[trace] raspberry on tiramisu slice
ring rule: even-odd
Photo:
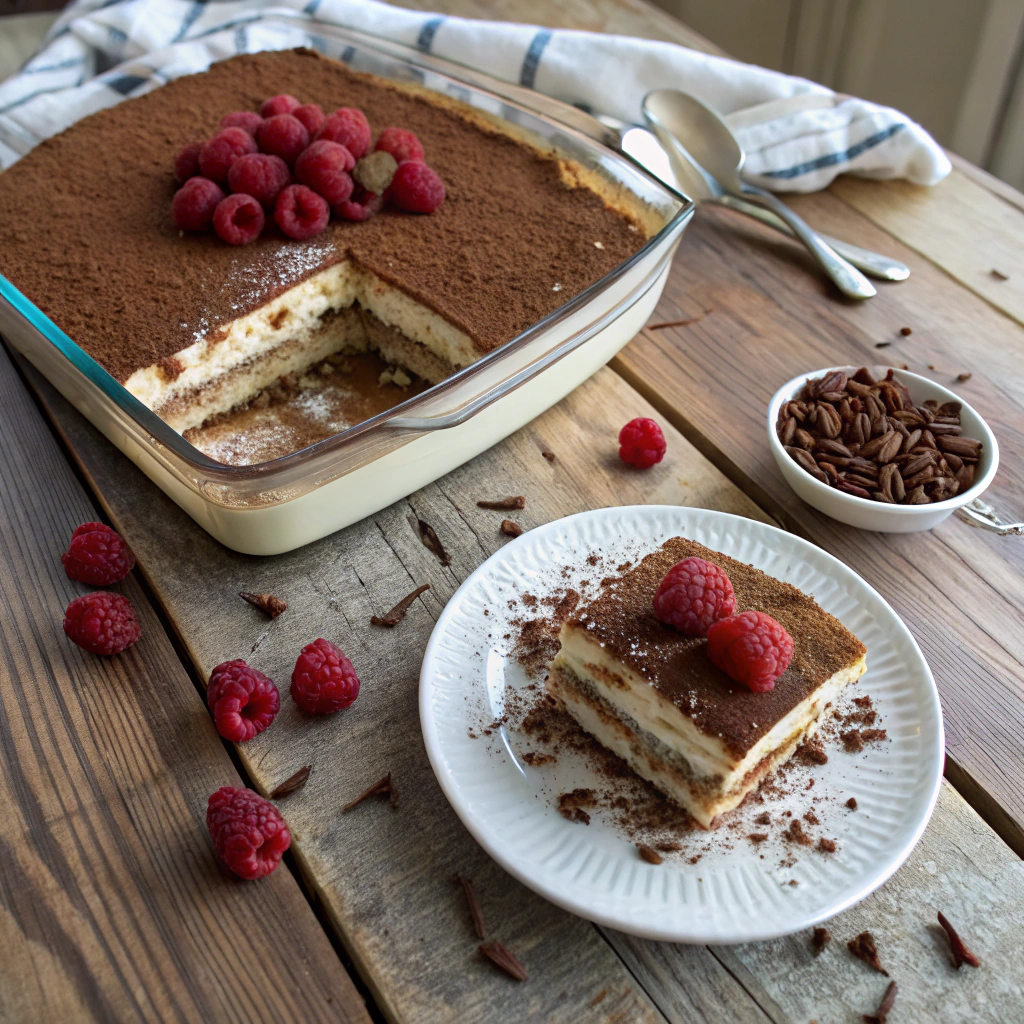
[[[718,816],[735,807],[815,731],[823,712],[845,686],[859,678],[866,669],[866,648],[851,632],[798,589],[759,570],[683,538],[673,538],[631,570],[610,582],[598,598],[580,607],[560,630],[561,649],[552,664],[546,687],[586,731],[689,812],[700,825],[712,828]],[[705,636],[688,636],[657,618],[651,603],[669,569],[692,555],[721,567],[732,583],[737,607],[778,621],[793,642],[792,660],[768,691],[756,692],[731,678],[710,660]]]

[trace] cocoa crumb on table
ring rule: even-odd
[[[848,941],[848,949],[856,957],[862,960],[874,969],[888,977],[888,971],[883,968],[879,959],[876,945],[872,935],[869,931],[865,931]]]
[[[483,955],[505,973],[517,981],[523,982],[527,981],[527,974],[522,964],[508,948],[496,940],[491,941],[480,944],[479,951]]]
[[[276,618],[288,608],[286,602],[270,593],[262,593],[240,592],[239,596],[245,601],[261,610],[272,619]]]
[[[489,510],[520,510],[525,508],[526,500],[525,496],[512,496],[500,499],[490,500],[478,500],[476,504],[479,508]]]
[[[456,885],[461,885],[469,908],[474,931],[478,938],[482,940],[486,939],[486,931],[481,906],[471,879],[461,874],[455,874],[453,881]]]
[[[504,519],[500,525],[500,529],[503,534],[510,536],[514,538],[519,536],[524,532],[522,527],[515,522],[509,519]]]
[[[545,458],[548,462],[552,463],[555,461],[556,457],[554,453],[548,450],[542,450],[541,453],[543,458]]]
[[[364,791],[342,808],[342,813],[347,813],[368,798],[379,796],[388,796],[392,809],[396,811],[398,804],[398,792],[392,781],[390,772]]]
[[[414,516],[410,515],[407,520],[423,545],[425,547],[437,556],[442,567],[450,566],[450,558],[433,527],[425,521]]]
[[[813,931],[812,940],[816,956],[820,954],[831,940],[831,934],[825,927],[815,927]]]
[[[270,799],[280,799],[293,793],[304,786],[307,781],[313,765],[306,765],[295,772],[295,773],[272,790],[270,794]]]
[[[955,968],[959,970],[964,963],[976,968],[980,966],[980,960],[966,945],[963,940],[948,920],[942,913],[938,911],[937,920],[946,933],[950,943]]]
[[[891,1011],[895,1002],[898,989],[896,981],[891,981],[887,988],[879,1005],[874,1014],[865,1014],[861,1016],[865,1024],[887,1024],[888,1015]]]

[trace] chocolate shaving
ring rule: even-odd
[[[430,584],[423,584],[405,597],[383,616],[371,616],[371,625],[392,628],[405,617],[409,608],[418,596],[430,588]]]
[[[523,532],[523,528],[515,522],[509,519],[504,519],[501,524],[500,528],[502,533],[512,537],[519,537]]]
[[[475,933],[479,939],[484,940],[486,936],[485,925],[479,901],[471,880],[464,875],[456,874],[453,881],[462,886],[468,905]]]
[[[815,927],[813,931],[812,941],[816,957],[820,954],[831,940],[831,934],[825,927]]]
[[[997,269],[993,268],[989,272],[992,277],[1000,281],[1005,281],[1009,279],[1008,275]]]
[[[438,557],[442,567],[450,566],[450,558],[433,528],[423,520],[410,515],[408,520],[424,546]]]
[[[270,794],[270,799],[280,799],[293,793],[304,786],[307,781],[311,771],[312,765],[306,765],[300,769],[287,779],[276,787]]]
[[[654,849],[650,846],[643,844],[637,844],[638,854],[642,860],[653,865],[658,865],[663,863],[663,857]]]
[[[937,916],[938,922],[945,931],[949,939],[955,968],[958,969],[965,963],[975,968],[980,966],[980,959],[970,950],[945,916],[940,911]]]
[[[890,346],[891,342],[887,341],[883,341],[875,343],[874,347],[877,349],[885,348]]]
[[[873,937],[870,932],[866,931],[848,941],[848,949],[854,956],[862,960],[874,969],[888,977],[888,972],[882,966],[879,960],[876,946]]]
[[[899,333],[904,337],[912,335],[912,329],[909,327],[902,327]]]
[[[524,967],[511,951],[503,944],[495,939],[480,945],[479,951],[500,969],[515,980],[522,982],[527,981],[527,975]]]
[[[542,450],[541,453],[543,458],[552,464],[555,460],[555,454],[549,450]]]
[[[276,618],[287,609],[287,603],[270,593],[262,593],[240,592],[239,596],[244,600],[262,611],[272,619]]]
[[[392,808],[396,810],[398,803],[398,792],[392,781],[390,772],[387,775],[371,786],[342,808],[342,813],[346,813],[370,797],[388,795]]]
[[[896,981],[891,981],[887,988],[879,1005],[874,1014],[866,1014],[862,1015],[862,1019],[868,1024],[886,1024],[888,1015],[892,1009],[896,998],[898,987]]]
[[[714,310],[710,308],[699,315],[693,317],[677,320],[660,322],[648,325],[648,330],[656,330],[674,327],[687,326],[702,320]]]
[[[526,500],[525,496],[512,496],[501,499],[491,500],[480,500],[476,502],[479,508],[491,510],[520,510],[525,508]]]

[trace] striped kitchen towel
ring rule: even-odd
[[[748,155],[744,173],[749,181],[774,190],[807,192],[821,189],[843,172],[874,178],[906,178],[918,184],[935,184],[951,171],[948,157],[923,128],[898,111],[844,95],[802,79],[658,41],[426,14],[365,0],[77,0],[55,23],[40,52],[0,87],[0,166],[9,166],[35,144],[86,115],[235,54],[306,45],[341,57],[318,32],[327,23],[400,42],[624,122],[639,122],[642,97],[654,88],[681,88],[702,99],[730,121]]]

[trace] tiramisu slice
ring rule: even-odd
[[[815,730],[823,711],[845,687],[865,672],[865,645],[803,592],[754,568],[683,538],[674,538],[609,584],[598,598],[582,607],[561,627],[561,649],[551,666],[547,687],[585,730],[683,807],[704,827],[712,827],[718,816],[735,807]],[[794,641],[793,660],[768,692],[753,692],[714,666],[707,655],[705,637],[689,637],[658,620],[651,600],[669,569],[691,555],[719,565],[732,581],[738,608],[766,613],[783,625]]]

